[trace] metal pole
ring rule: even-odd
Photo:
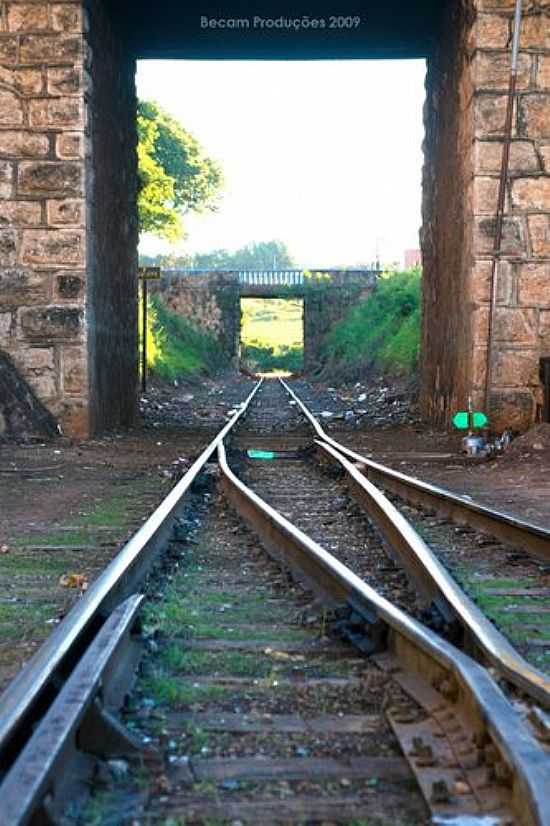
[[[145,395],[147,388],[147,279],[143,277],[142,282],[142,391]]]
[[[486,367],[484,405],[485,412],[489,414],[489,400],[492,378],[494,321],[497,297],[498,283],[498,265],[500,261],[506,189],[508,175],[512,127],[513,111],[516,88],[522,7],[522,0],[516,0],[512,52],[512,60],[508,94],[505,124],[505,133],[499,187],[495,229],[495,236],[490,283],[490,297],[486,359]]]

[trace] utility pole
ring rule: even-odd
[[[145,394],[147,389],[147,323],[148,295],[147,280],[159,280],[161,277],[161,268],[157,266],[146,266],[144,267],[139,267],[138,274],[138,278],[141,282],[142,290],[141,294],[142,302],[141,357],[141,383],[142,393]]]

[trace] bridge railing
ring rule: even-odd
[[[304,270],[274,270],[270,271],[250,270],[245,271],[239,271],[238,275],[239,283],[260,286],[291,286],[302,285],[304,282]]]
[[[162,270],[162,276],[177,278],[183,278],[197,276],[212,276],[218,272],[224,275],[229,275],[233,278],[237,277],[238,284],[245,285],[273,287],[286,286],[301,286],[306,284],[308,270],[292,269],[252,270],[235,270],[191,268],[185,268],[173,269],[167,268]],[[340,279],[348,274],[350,279],[368,276],[378,276],[382,271],[378,263],[374,263],[369,267],[364,267],[355,270],[319,269],[314,269],[310,271],[313,275],[320,275],[326,277],[333,275],[338,275]]]

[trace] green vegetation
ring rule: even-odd
[[[326,374],[338,372],[341,377],[351,378],[365,368],[369,368],[392,375],[406,375],[414,372],[417,367],[420,337],[420,314],[421,272],[418,267],[407,271],[387,273],[379,280],[377,288],[371,297],[352,309],[346,318],[331,329],[325,341]]]
[[[550,616],[537,610],[544,606],[544,601],[536,597],[518,597],[510,595],[490,593],[496,589],[525,589],[536,588],[539,583],[533,577],[515,578],[497,578],[485,577],[481,579],[474,576],[466,569],[457,569],[456,576],[458,581],[488,617],[495,623],[511,642],[519,647],[533,639],[541,639],[546,640],[550,638]],[[531,648],[525,652],[526,658],[536,666],[543,669],[548,669],[550,662],[550,651]],[[532,613],[519,612],[514,610],[519,604],[523,608],[531,609]]]
[[[303,299],[261,299],[250,298],[241,300],[241,360],[254,371],[267,372],[277,371],[296,372],[303,369]]]
[[[224,686],[191,684],[182,681],[181,677],[164,674],[159,674],[152,677],[143,678],[141,685],[144,692],[158,703],[164,703],[168,705],[187,706],[200,703],[222,699],[230,690]]]
[[[147,324],[147,366],[155,375],[170,381],[184,376],[189,377],[212,373],[226,362],[222,348],[215,337],[195,328],[188,320],[170,311],[158,297],[152,296],[148,301]],[[139,327],[141,332],[142,326],[140,318]]]
[[[138,201],[140,229],[174,241],[185,236],[182,215],[191,212],[211,211],[216,210],[223,181],[221,169],[217,163],[206,156],[198,141],[176,120],[159,105],[151,101],[140,101],[138,105],[138,167],[140,186]]]
[[[82,572],[91,578],[92,571],[96,570],[100,559],[94,550],[95,545],[99,553],[103,543],[116,541],[126,534],[133,518],[128,508],[128,494],[140,501],[146,493],[159,491],[159,481],[154,477],[144,479],[137,479],[123,485],[124,492],[96,499],[83,500],[78,507],[87,509],[65,514],[65,525],[55,526],[50,531],[29,529],[13,538],[7,553],[2,555],[0,567],[0,594],[7,595],[0,600],[0,638],[6,640],[39,642],[48,635],[54,626],[61,609],[65,610],[71,591],[65,593],[59,582],[60,577],[71,572]],[[33,551],[33,546],[55,547],[55,551]],[[8,602],[10,594],[17,595],[16,601]],[[77,551],[79,547],[90,548],[90,552]]]
[[[218,249],[208,253],[199,253],[194,256],[192,266],[201,269],[260,270],[285,269],[294,267],[292,257],[285,243],[278,240],[252,242],[234,252],[223,249]]]
[[[274,372],[289,373],[300,372],[303,368],[303,347],[282,345],[277,348],[255,342],[243,346],[241,353],[242,360],[252,371],[260,373],[270,373]]]
[[[153,255],[140,255],[140,264],[144,266],[159,266],[166,269],[184,269],[191,268],[211,270],[242,270],[285,269],[294,267],[292,256],[285,243],[278,240],[251,242],[234,252],[221,248],[208,252],[192,255],[181,250],[164,252]]]
[[[164,649],[160,659],[168,670],[182,674],[207,675],[228,673],[239,676],[264,677],[270,673],[272,665],[268,658],[260,657],[255,654],[232,651],[216,651],[185,649],[176,642]]]
[[[105,540],[105,535],[101,529],[110,528],[114,534],[120,534],[125,532],[129,521],[128,506],[128,495],[139,497],[151,490],[151,481],[147,479],[141,480],[137,479],[128,484],[124,484],[122,492],[88,504],[88,510],[77,513],[70,516],[70,525],[74,530],[64,530],[54,529],[48,532],[34,532],[21,535],[13,542],[14,546],[24,547],[29,544],[36,545],[46,545],[65,546],[69,549],[81,545],[90,545]]]

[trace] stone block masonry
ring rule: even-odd
[[[21,377],[8,356],[0,352],[0,443],[8,441],[12,438],[19,439],[29,437],[55,436],[58,432],[57,425],[52,415],[37,398],[30,386]],[[28,352],[26,360],[28,368],[31,373],[39,371],[51,362],[51,354],[46,350],[33,349]]]
[[[425,413],[446,423],[454,409],[463,408],[471,392],[477,407],[483,405],[491,265],[499,178],[503,148],[505,111],[510,68],[514,3],[509,0],[471,0],[459,3],[448,14],[439,49],[429,65],[426,112],[427,139],[424,178],[424,211],[423,248],[425,267],[422,398]],[[509,426],[523,430],[540,417],[543,399],[539,373],[539,359],[550,355],[547,318],[550,310],[550,2],[524,0],[515,109],[501,259],[498,271],[498,291],[495,324],[495,355],[489,411],[492,425],[497,429]]]
[[[198,329],[213,336],[219,343],[229,363],[237,366],[239,353],[240,331],[240,292],[237,272],[228,271],[207,272],[190,275],[173,270],[165,273],[160,281],[149,281],[149,294],[157,294],[170,311],[187,319]]]
[[[330,328],[346,316],[351,306],[358,301],[365,300],[373,291],[377,275],[367,271],[315,270],[311,282],[289,288],[274,285],[239,283],[239,274],[235,271],[217,271],[192,274],[175,271],[165,272],[161,280],[150,282],[149,291],[157,294],[171,311],[184,317],[199,329],[212,335],[218,340],[229,363],[237,366],[239,361],[241,332],[241,298],[302,298],[304,302],[304,365],[307,372],[321,366],[325,354],[323,348],[325,337]]]
[[[131,422],[134,413],[136,376],[136,298],[135,117],[134,62],[115,32],[101,0],[64,0],[60,2],[0,0],[0,348],[69,435],[86,436],[94,431]]]

